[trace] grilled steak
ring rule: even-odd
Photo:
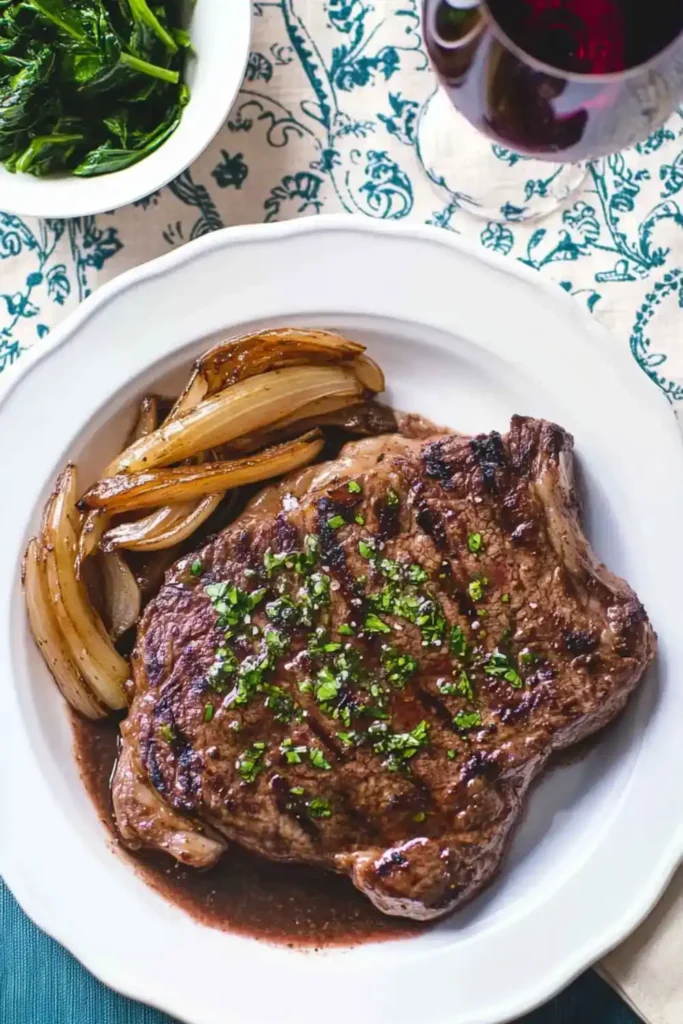
[[[123,729],[122,753],[113,782],[114,811],[123,840],[132,847],[155,847],[198,867],[212,865],[231,840],[268,858],[319,865],[344,873],[385,913],[424,919],[439,916],[472,897],[496,872],[528,787],[553,752],[598,731],[622,709],[655,652],[657,641],[634,591],[596,560],[581,529],[572,473],[572,440],[559,426],[516,416],[506,437],[441,435],[418,439],[392,435],[348,444],[337,461],[317,466],[264,491],[237,521],[196,555],[178,562],[143,617],[134,656],[134,699]]]

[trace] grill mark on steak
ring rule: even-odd
[[[301,797],[292,793],[291,789],[283,777],[275,773],[270,779],[269,785],[279,811],[296,822],[305,834],[316,843],[320,843],[320,834],[318,829],[306,814],[305,804]]]
[[[133,658],[134,699],[123,729],[122,754],[112,787],[125,840],[171,851],[182,861],[205,866],[221,854],[222,842],[187,844],[208,830],[273,859],[313,864],[345,873],[383,912],[424,919],[437,916],[473,897],[496,872],[529,785],[552,753],[589,735],[619,713],[655,652],[655,636],[632,590],[595,559],[581,531],[571,473],[571,437],[552,424],[516,417],[507,436],[371,439],[347,446],[338,462],[305,473],[305,487],[290,479],[272,487],[198,554],[180,562],[144,613]],[[337,656],[305,653],[307,638],[300,625],[283,626],[291,649],[268,668],[264,681],[285,691],[294,703],[292,722],[266,706],[266,688],[238,703],[235,689],[225,692],[208,723],[204,715],[207,676],[223,636],[204,586],[209,581],[230,581],[243,590],[264,586],[270,593],[251,615],[257,632],[271,627],[264,610],[273,593],[302,594],[305,581],[284,567],[282,585],[262,570],[265,551],[299,550],[311,531],[320,537],[316,571],[329,576],[329,600],[315,617],[336,643],[339,624],[357,623],[351,645],[363,663],[360,676],[331,687],[329,707],[317,702],[313,682],[303,694],[297,688]],[[373,606],[356,577],[369,575],[368,594],[381,592],[387,578],[383,566],[421,565],[428,580],[415,590],[433,601],[447,624],[439,645],[407,612],[379,612],[388,631],[377,635],[359,626]],[[415,658],[417,667],[395,688],[388,686],[382,659],[385,645]],[[456,678],[464,666],[474,690],[474,697],[438,693],[437,679]],[[381,723],[369,713],[368,681],[388,688]],[[519,680],[485,672],[495,650],[522,674]],[[466,634],[467,652],[455,658],[448,651],[448,629],[456,624]],[[381,513],[390,488],[401,496],[396,520],[388,532]],[[264,742],[263,760],[242,776],[237,767],[256,741]],[[131,772],[138,766],[152,799],[132,801]],[[263,641],[249,637],[228,641],[239,662]],[[307,749],[296,764],[277,754],[286,738]],[[483,600],[472,600],[468,584],[486,577]],[[207,576],[192,581],[187,567],[198,556]],[[469,552],[467,538],[478,531],[485,538],[481,552]],[[361,557],[358,541],[374,541],[377,557]],[[325,753],[329,768],[308,755],[314,747]],[[162,723],[173,726],[173,742],[161,739]],[[536,656],[529,665],[518,657],[526,647]],[[348,492],[348,479],[357,479],[362,493]],[[335,530],[328,522],[336,514],[345,522]],[[282,506],[285,492],[297,497]],[[453,714],[467,716],[456,727]],[[366,735],[371,723],[383,728]],[[337,732],[353,734],[342,743]]]
[[[505,472],[508,466],[508,457],[500,434],[494,432],[489,435],[483,435],[472,439],[470,443],[475,460],[479,467],[485,488],[491,493],[498,493],[503,489]]]
[[[445,525],[441,516],[428,502],[422,495],[422,485],[417,485],[413,492],[413,507],[417,523],[421,530],[431,538],[440,552],[447,547],[447,537]]]

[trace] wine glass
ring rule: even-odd
[[[469,211],[491,219],[523,220],[546,215],[572,195],[586,175],[586,162],[640,142],[665,122],[683,98],[683,3],[679,0],[424,0],[423,24],[426,46],[442,86],[427,104],[418,127],[418,143],[423,161],[432,179],[466,204]]]

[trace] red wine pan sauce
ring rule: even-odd
[[[207,925],[273,942],[316,948],[409,937],[425,930],[425,925],[381,915],[353,886],[347,878],[309,867],[273,863],[232,846],[215,868],[204,872],[186,868],[160,854],[129,855],[139,875],[164,896]],[[105,824],[115,836],[111,807],[109,781],[117,755],[118,727],[117,722],[91,723],[72,715],[76,754],[84,783]]]

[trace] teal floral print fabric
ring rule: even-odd
[[[337,212],[434,224],[519,261],[557,282],[612,329],[642,369],[675,405],[683,401],[683,353],[675,338],[682,301],[680,254],[683,250],[683,109],[640,146],[591,165],[581,188],[565,205],[541,221],[524,221],[525,203],[548,193],[558,170],[550,165],[545,178],[530,178],[518,189],[523,158],[500,147],[492,147],[502,182],[510,175],[510,198],[501,204],[499,220],[487,222],[472,215],[469,197],[451,192],[422,158],[422,114],[437,89],[420,36],[419,7],[416,0],[253,0],[253,46],[242,89],[222,131],[199,160],[168,187],[123,210],[81,220],[35,222],[0,212],[0,373],[5,372],[58,321],[97,286],[127,268],[222,226]]]

